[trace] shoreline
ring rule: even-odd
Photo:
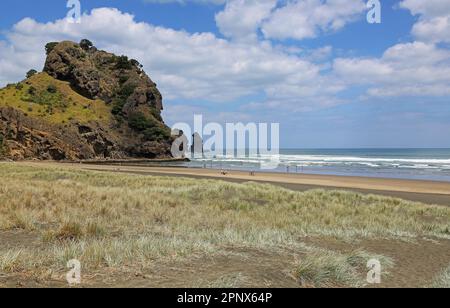
[[[18,164],[33,166],[52,166],[74,168],[80,170],[87,170],[105,172],[117,172],[144,175],[186,177],[192,178],[221,180],[236,183],[252,182],[270,184],[297,191],[304,191],[314,189],[325,189],[351,191],[359,193],[381,195],[430,204],[450,206],[450,183],[446,182],[415,180],[389,179],[348,176],[320,175],[298,174],[284,174],[257,172],[252,176],[249,172],[237,171],[228,172],[227,175],[221,175],[220,170],[212,169],[202,169],[182,167],[165,167],[105,164],[92,164],[45,162],[19,162]]]

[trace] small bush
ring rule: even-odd
[[[161,114],[161,112],[157,109],[153,107],[152,106],[150,110],[152,114],[155,118],[156,119],[162,122],[163,120]]]
[[[138,60],[132,59],[130,61],[131,65],[132,65],[140,69],[144,68],[142,67],[144,66],[137,61]]]
[[[129,76],[125,74],[121,74],[119,77],[119,82],[121,85],[125,83],[129,80]]]
[[[79,44],[82,49],[84,50],[88,50],[94,46],[92,42],[87,39],[82,39],[84,40],[81,40],[80,44]]]
[[[167,129],[166,129],[159,127],[151,127],[153,128],[146,129],[144,132],[144,138],[148,141],[159,141],[168,140],[170,137],[170,131]]]
[[[122,86],[118,93],[119,96],[123,98],[127,98],[131,96],[135,90],[137,85],[130,83]]]
[[[122,69],[127,70],[132,69],[132,65],[127,56],[118,56],[120,57],[116,57],[116,69]]]
[[[129,118],[129,127],[139,132],[143,132],[144,138],[148,141],[158,141],[167,140],[170,136],[170,131],[162,126],[153,118],[148,118],[142,113],[134,113]]]
[[[131,115],[130,114],[129,121],[129,127],[133,129],[141,132],[154,127],[157,126],[155,122],[147,118],[143,113],[139,112]]]
[[[113,101],[112,114],[117,116],[122,114],[122,111],[124,106],[126,102],[126,100],[117,98]]]
[[[47,91],[50,93],[57,93],[57,87],[55,85],[51,84],[47,87]]]
[[[27,80],[29,78],[30,78],[38,73],[36,70],[32,69],[28,71],[26,75]]]
[[[82,239],[83,234],[82,227],[77,223],[64,223],[57,232],[53,233],[53,238],[61,241],[72,240],[70,241]]]
[[[132,83],[128,83],[130,84],[125,84],[117,91],[116,96],[113,101],[112,114],[118,116],[122,116],[122,110],[126,103],[128,98],[132,95],[136,88],[136,85]]]
[[[32,86],[28,89],[27,93],[32,96],[36,95],[37,89]]]
[[[46,53],[48,56],[58,44],[58,42],[51,42],[47,44],[46,45],[45,47]]]

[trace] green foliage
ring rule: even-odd
[[[119,77],[119,83],[122,85],[128,81],[129,80],[129,76],[125,74],[121,74]]]
[[[158,126],[157,126],[147,129],[143,132],[144,134],[144,138],[149,141],[162,141],[167,140],[169,139],[171,135],[169,130]]]
[[[15,90],[21,91],[23,88],[23,84],[22,83],[18,83],[19,84],[16,84],[15,88],[17,89]]]
[[[80,44],[79,44],[82,49],[84,50],[88,50],[94,46],[92,42],[86,39],[82,39],[84,40],[81,40]]]
[[[46,107],[46,113],[53,113],[53,108],[61,108],[63,109],[67,108],[67,104],[64,99],[63,94],[59,93],[56,86],[50,83],[46,90],[38,92],[37,89],[32,86],[27,91],[28,95],[22,98],[23,101],[34,103]]]
[[[123,108],[125,105],[129,96],[133,93],[136,88],[135,84],[130,83],[124,85],[117,91],[116,96],[113,100],[112,114],[121,117]]]
[[[161,114],[161,112],[157,109],[153,107],[150,107],[150,110],[152,114],[155,118],[156,119],[161,122],[163,121]]]
[[[121,88],[118,93],[119,96],[123,98],[127,98],[131,96],[135,90],[136,89],[136,85],[131,83],[127,83],[129,84],[124,84]]]
[[[45,47],[46,53],[48,56],[52,50],[58,45],[58,42],[51,42],[47,44],[46,45]]]
[[[28,71],[26,75],[27,80],[29,78],[30,78],[38,73],[36,70],[32,69]]]
[[[129,127],[137,131],[142,132],[155,126],[157,126],[156,125],[155,121],[153,121],[147,118],[143,113],[139,112],[130,115],[129,120]]]
[[[37,91],[35,87],[31,86],[28,90],[27,93],[32,96],[36,95],[36,93]]]
[[[128,57],[123,55],[123,56],[116,57],[116,69],[122,69],[127,70],[132,69],[133,66],[132,65],[128,58]]]
[[[142,67],[144,66],[137,61],[138,60],[132,59],[130,61],[131,65],[132,65],[140,69],[144,68]]]
[[[2,157],[5,153],[4,137],[2,133],[0,133],[0,157]]]
[[[139,132],[143,133],[145,139],[149,141],[158,141],[167,140],[170,136],[170,131],[159,124],[154,118],[150,118],[146,117],[143,113],[139,112],[138,113],[132,114],[129,118],[129,127]]]
[[[47,87],[47,91],[50,93],[54,93],[53,94],[57,93],[57,87],[55,85],[51,84]]]
[[[122,111],[124,106],[125,106],[126,102],[126,100],[119,98],[115,98],[113,101],[112,114],[118,116],[122,115]]]

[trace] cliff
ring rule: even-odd
[[[28,159],[55,160],[151,158],[169,158],[171,141],[170,130],[164,123],[161,114],[163,108],[161,95],[156,85],[144,71],[138,61],[129,59],[125,56],[119,56],[97,49],[87,39],[78,43],[70,42],[50,43],[46,45],[47,58],[43,72],[29,71],[26,79],[16,84],[12,84],[0,90],[0,157],[18,160]]]

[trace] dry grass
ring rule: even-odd
[[[441,288],[450,289],[450,266],[440,274],[435,280],[432,285],[432,288]]]
[[[0,251],[0,270],[7,272],[25,272],[37,275],[63,272],[67,261],[75,258],[81,261],[85,270],[132,267],[145,268],[160,260],[176,260],[188,257],[224,253],[231,248],[242,247],[279,250],[296,249],[302,253],[307,250],[301,242],[303,236],[331,237],[344,239],[361,238],[414,238],[419,237],[450,238],[450,208],[413,203],[396,199],[342,192],[311,191],[305,193],[295,192],[268,185],[254,184],[234,184],[217,181],[162,177],[154,177],[82,171],[58,168],[37,168],[3,162],[0,166],[0,230],[23,230],[41,235],[42,241],[41,249],[21,248]],[[308,271],[309,266],[313,271],[321,272],[323,267],[305,260],[299,271],[307,274],[320,285],[323,279]],[[346,259],[341,256],[324,254],[325,261],[342,262],[343,266],[335,271],[353,274]],[[353,285],[352,278],[341,282]],[[328,279],[337,279],[333,273]]]
[[[298,263],[297,268],[294,274],[296,278],[300,281],[301,285],[311,287],[344,287],[348,286],[353,287],[361,287],[365,286],[364,280],[367,278],[360,274],[368,271],[366,267],[368,261],[372,259],[378,259],[384,267],[382,273],[385,277],[389,272],[385,271],[393,266],[392,260],[378,255],[373,255],[361,250],[354,251],[348,254],[341,254],[333,252],[316,250],[301,258]]]
[[[235,288],[241,288],[247,282],[247,278],[241,273],[236,273],[238,274],[234,274],[226,275],[218,279],[211,281],[206,281],[202,280],[194,283],[193,288],[224,288],[228,289]]]

